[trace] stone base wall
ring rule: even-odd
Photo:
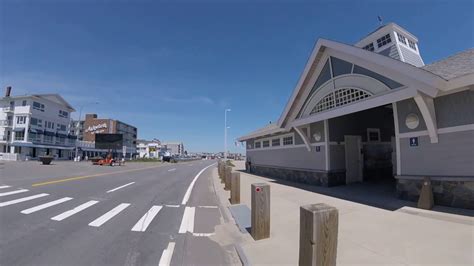
[[[440,181],[432,180],[431,182],[433,190],[434,204],[438,205],[470,209],[474,209],[474,178],[473,181]],[[423,180],[403,179],[397,179],[396,193],[398,198],[413,201],[418,201],[422,185]]]
[[[295,182],[307,184],[327,187],[341,185],[345,184],[345,172],[330,172],[320,171],[298,170],[294,169],[280,168],[264,166],[251,165],[251,173],[259,175],[271,177],[272,178],[285,180]],[[248,171],[248,165],[247,168]]]

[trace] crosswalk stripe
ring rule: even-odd
[[[121,204],[120,204],[108,212],[98,218],[89,224],[89,226],[98,227],[99,227],[110,219],[117,215],[118,214],[123,210],[129,206],[131,205],[128,203],[123,203]]]
[[[21,213],[25,214],[29,214],[46,208],[62,203],[70,200],[74,198],[66,197],[53,201],[49,202],[21,211]]]
[[[174,250],[175,246],[175,242],[170,242],[168,245],[167,249],[164,250],[161,257],[159,262],[159,266],[168,266],[170,265]]]
[[[189,231],[189,232],[193,233],[194,229],[195,208],[196,207],[186,207],[184,212],[181,224],[179,229],[179,233],[185,233]]]
[[[0,207],[2,207],[18,203],[34,199],[46,196],[50,195],[49,194],[43,193],[41,194],[39,194],[31,196],[18,199],[9,201],[3,202],[0,203]]]
[[[85,209],[90,207],[99,202],[100,201],[91,200],[72,209],[62,213],[58,215],[51,218],[53,220],[60,221],[69,217]]]
[[[162,206],[158,206],[154,205],[156,206],[152,206],[146,214],[135,224],[131,230],[132,231],[139,231],[144,232],[147,228],[154,218],[162,208]]]
[[[0,185],[0,189],[7,188],[11,187],[7,185],[2,185],[1,187]]]
[[[109,193],[120,189],[133,184],[136,182],[132,182],[127,184],[126,184],[110,190],[105,193]]]
[[[30,190],[27,189],[21,189],[17,190],[7,192],[1,193],[0,192],[0,196],[4,196],[16,194],[26,192]]]

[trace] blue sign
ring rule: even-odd
[[[410,147],[417,147],[418,145],[418,137],[412,137],[408,140],[410,140]]]

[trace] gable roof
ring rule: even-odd
[[[71,112],[75,112],[76,110],[62,97],[58,94],[35,94],[31,96],[33,96],[39,98],[45,99],[56,103],[62,105],[66,106],[69,110]]]
[[[474,73],[474,48],[471,48],[453,55],[428,65],[423,66],[422,69],[423,69],[439,76],[447,80],[448,80],[465,75]]]
[[[447,87],[447,81],[440,76],[426,70],[398,60],[351,45],[325,39],[318,39],[302,73],[277,123],[260,129],[241,137],[237,140],[242,141],[260,136],[281,132],[285,130],[285,126],[289,116],[295,108],[295,105],[302,96],[302,92],[308,85],[311,74],[315,71],[323,56],[324,52],[328,49],[345,55],[356,60],[360,60],[376,68],[383,68],[395,73],[400,77],[416,81],[420,85],[418,89],[433,97],[438,93],[438,89],[443,89]]]

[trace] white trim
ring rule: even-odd
[[[422,115],[429,134],[431,143],[438,143],[438,137],[437,124],[436,115],[433,98],[423,94],[424,93],[419,92],[414,98],[415,101]]]
[[[396,171],[397,175],[401,175],[401,157],[400,140],[399,125],[398,116],[397,105],[396,103],[392,103],[392,107],[394,120],[395,138],[396,152]]]
[[[301,148],[306,148],[306,144],[297,144],[297,145],[279,146],[271,147],[264,149],[255,149],[247,150],[247,152],[258,151],[276,150],[280,149],[284,149]],[[320,143],[311,143],[310,145],[311,147],[322,146],[326,146],[326,143],[322,142],[318,142]]]
[[[309,133],[309,128],[308,126],[304,126],[302,127],[296,127],[294,128],[297,133],[299,134],[303,141],[309,153],[310,150],[311,152],[310,141],[309,139],[308,141],[308,136],[307,136],[302,132],[302,128],[305,128],[307,133]]]
[[[467,125],[455,126],[451,127],[439,128],[438,130],[438,134],[454,133],[458,132],[469,131],[474,131],[474,124],[469,124]],[[421,131],[417,131],[402,133],[399,134],[399,138],[408,138],[422,136],[429,136],[429,132],[427,130],[423,130]]]
[[[324,120],[324,133],[325,147],[326,145],[325,152],[325,170],[328,171],[329,171],[330,167],[330,155],[329,134],[328,119]]]

